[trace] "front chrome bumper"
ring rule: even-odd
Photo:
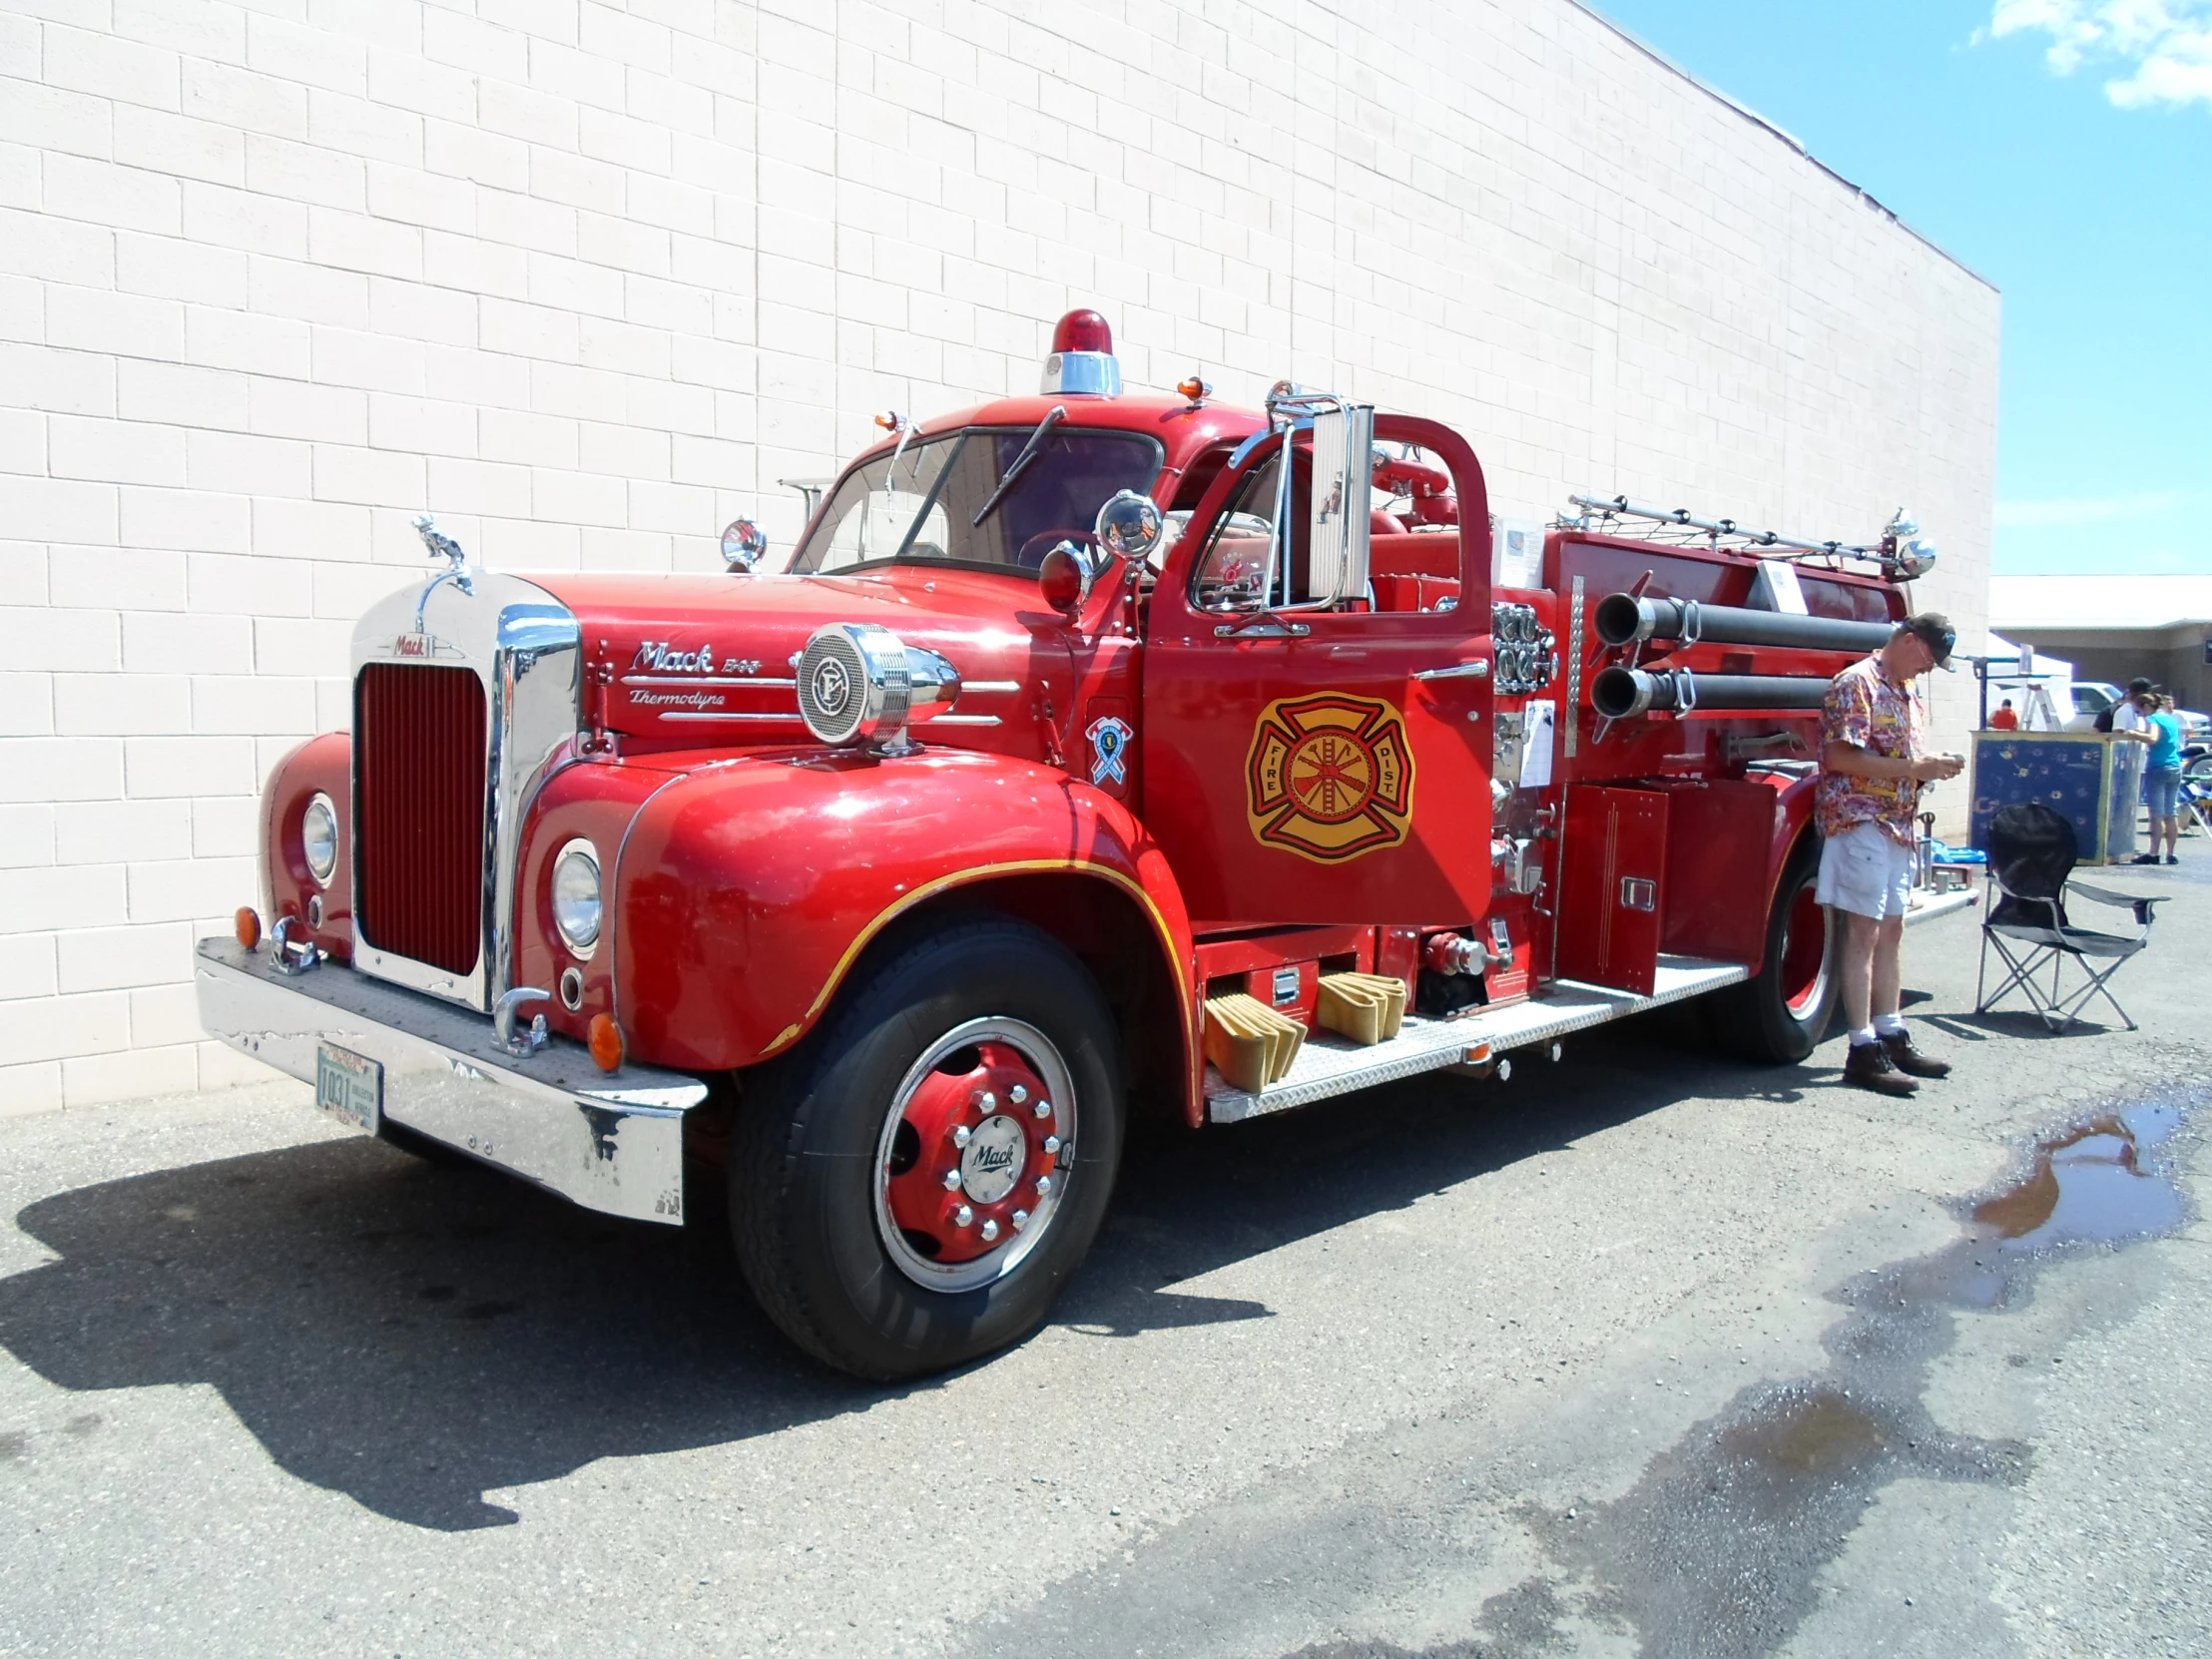
[[[497,1046],[488,1018],[330,962],[297,976],[278,973],[264,954],[219,937],[196,946],[196,988],[201,1019],[211,1035],[305,1082],[316,1079],[318,1045],[325,1042],[382,1065],[382,1116],[472,1157],[520,1176],[593,1210],[635,1219],[681,1225],[684,1217],[683,1133],[686,1114],[706,1097],[706,1085],[690,1075],[635,1064],[603,1074],[580,1044],[558,1037],[528,1059],[509,1056]]]

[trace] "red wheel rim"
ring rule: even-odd
[[[1817,902],[1815,882],[1803,881],[1792,899],[1779,945],[1780,985],[1785,1005],[1793,1016],[1802,1020],[1814,1011],[1824,998],[1829,970],[1829,916],[1826,908]]]
[[[879,1138],[875,1171],[875,1209],[880,1239],[889,1258],[906,1277],[933,1290],[960,1291],[987,1284],[1011,1271],[1034,1249],[1060,1208],[1071,1161],[1076,1106],[1068,1071],[1052,1041],[1024,1021],[987,1017],[962,1024],[933,1042],[909,1070],[890,1102]]]

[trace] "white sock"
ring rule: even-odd
[[[1879,1040],[1877,1030],[1872,1026],[1852,1030],[1849,1040],[1853,1046],[1873,1045]]]
[[[1886,1036],[1902,1034],[1908,1029],[1901,1014],[1877,1015],[1874,1021],[1873,1029],[1878,1036]]]

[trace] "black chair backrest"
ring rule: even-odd
[[[1988,866],[2003,895],[1988,917],[1991,922],[2013,922],[2046,927],[2064,925],[2063,888],[2078,858],[2075,830],[2068,821],[2041,803],[2027,802],[2004,807],[1991,817],[1985,836]]]

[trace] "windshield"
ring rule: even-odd
[[[915,441],[894,457],[888,453],[847,473],[789,568],[798,573],[832,572],[890,560],[944,562],[991,568],[1034,570],[1061,539],[1088,540],[1099,508],[1119,489],[1150,490],[1165,453],[1158,440],[1139,433],[1076,428],[1058,422],[1045,432],[1031,459],[978,525],[974,521],[1037,432],[1037,428],[971,428]]]

